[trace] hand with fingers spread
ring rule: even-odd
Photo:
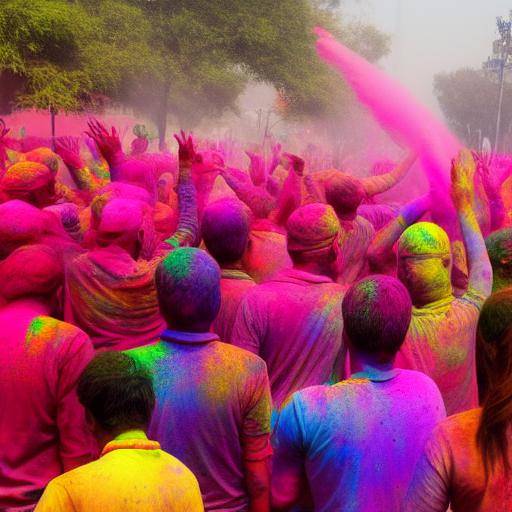
[[[124,158],[124,155],[118,133],[115,127],[111,127],[111,133],[109,133],[105,126],[96,119],[92,119],[88,121],[89,130],[85,133],[94,140],[100,152],[110,165],[117,163]]]
[[[55,151],[62,159],[66,165],[75,169],[80,169],[84,167],[84,163],[80,156],[79,138],[73,137],[68,136],[66,137],[59,137],[55,139]]]
[[[254,152],[248,151],[244,151],[250,160],[250,166],[249,171],[252,181],[254,185],[258,186],[263,184],[265,180],[265,167],[264,162],[262,156]]]
[[[299,176],[303,176],[305,164],[305,161],[300,157],[296,155],[289,153],[284,153],[283,155],[289,162],[291,167],[295,173]]]
[[[174,137],[178,143],[179,147],[179,151],[178,152],[180,167],[188,167],[190,168],[196,156],[192,134],[187,135],[182,129],[179,134],[174,134]]]

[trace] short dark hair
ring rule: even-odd
[[[198,324],[209,325],[216,319],[220,306],[220,269],[215,260],[203,250],[185,247],[174,250],[161,262],[157,268],[155,277],[157,292],[161,313],[167,321],[180,329],[186,330]]]
[[[147,430],[155,404],[155,397],[151,377],[130,357],[122,352],[108,351],[96,355],[83,371],[78,381],[77,390],[79,401],[92,416],[102,429],[109,433],[115,434],[132,429]]]
[[[360,180],[348,175],[341,173],[337,173],[331,180],[326,183],[325,188],[326,200],[328,204],[332,206],[338,215],[343,215],[355,213],[360,205],[365,196],[365,190]]]
[[[411,299],[407,290],[401,282],[394,278],[382,275],[373,275],[354,284],[345,295],[342,306],[342,311],[344,323],[344,330],[354,348],[364,353],[392,358],[399,350],[406,336],[410,323],[412,311]]]
[[[208,251],[216,260],[220,265],[234,263],[240,260],[243,256],[247,248],[249,236],[249,216],[243,205],[239,202],[232,199],[223,199],[210,204],[204,209],[201,227],[202,235],[205,245]]]
[[[485,241],[490,260],[494,273],[498,273],[502,276],[512,280],[512,228],[505,228],[494,232],[487,237]]]

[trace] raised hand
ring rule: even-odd
[[[250,160],[250,165],[249,172],[254,185],[258,186],[262,184],[265,180],[265,167],[264,162],[262,156],[254,152],[248,151],[244,151]]]
[[[476,164],[471,152],[467,149],[462,149],[456,159],[452,160],[451,176],[452,186],[452,198],[456,207],[460,209],[468,207],[472,207],[475,191],[474,180],[476,169]]]
[[[195,151],[193,138],[191,133],[187,135],[182,129],[179,134],[174,134],[174,137],[178,143],[179,147],[178,155],[179,157],[180,166],[185,166],[190,167],[194,161],[196,157],[196,151]]]
[[[55,139],[55,151],[62,159],[67,166],[77,169],[81,169],[84,165],[80,155],[79,139],[76,137],[72,137],[68,136],[66,137],[59,137]]]
[[[105,159],[110,163],[117,157],[122,156],[122,147],[118,133],[115,127],[111,127],[111,133],[109,133],[105,126],[96,119],[92,119],[88,121],[89,131],[86,132],[95,142],[99,150]]]
[[[296,155],[289,153],[284,153],[283,155],[289,162],[291,167],[295,173],[299,176],[303,176],[305,164],[305,161],[300,157]]]

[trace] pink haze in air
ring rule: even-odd
[[[438,206],[437,211],[444,228],[453,232],[453,227],[457,226],[454,209],[449,198],[451,161],[458,153],[462,146],[457,139],[435,115],[417,101],[408,90],[381,70],[334,39],[330,33],[321,28],[316,28],[317,39],[317,54],[341,75],[355,92],[359,100],[372,114],[378,123],[399,143],[407,146],[416,151],[430,185],[431,192],[436,200],[432,202]]]

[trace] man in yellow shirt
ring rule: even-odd
[[[198,512],[204,511],[198,483],[191,471],[178,460],[160,449],[159,442],[148,440],[145,433],[155,404],[155,397],[150,377],[137,367],[132,359],[120,352],[105,352],[96,356],[86,368],[80,378],[77,389],[80,401],[84,407],[92,430],[103,449],[98,460],[75,469],[56,478],[49,483],[36,509],[37,512],[94,511],[125,512],[135,511]]]

